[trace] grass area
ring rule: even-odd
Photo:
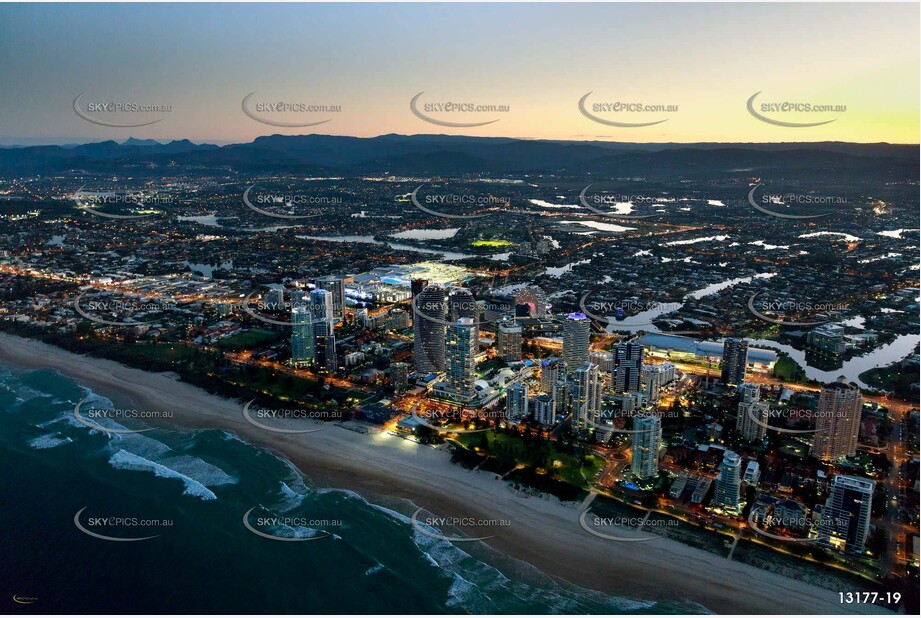
[[[471,245],[474,247],[480,247],[499,248],[503,247],[512,246],[516,244],[511,241],[505,240],[496,239],[494,240],[477,240],[472,242]]]
[[[260,329],[253,329],[222,339],[217,342],[218,349],[236,351],[255,348],[273,343],[281,338],[282,334],[276,331]]]
[[[733,556],[734,560],[831,590],[844,592],[854,590],[867,590],[877,587],[865,578],[833,566],[834,559],[826,552],[812,544],[797,545],[789,543],[776,549],[769,548],[753,541],[743,539],[739,541]]]
[[[802,381],[805,377],[805,371],[791,358],[784,354],[780,354],[773,370],[774,376],[779,379],[787,381]]]
[[[534,440],[528,445],[520,435],[506,434],[492,431],[458,435],[457,441],[466,447],[495,457],[547,470],[550,475],[576,487],[585,488],[595,475],[605,464],[602,458],[590,453],[584,453],[584,466],[580,465],[583,461],[583,453],[577,449],[573,452],[561,451],[555,443],[545,440],[539,443]],[[483,443],[484,438],[486,442],[485,449]]]
[[[791,439],[787,440],[784,440],[778,450],[782,453],[792,457],[803,458],[808,454],[808,447],[802,443]]]
[[[129,346],[125,346],[125,348],[138,356],[169,363],[176,363],[188,360],[194,355],[195,348],[182,344],[146,343],[141,343]]]
[[[876,388],[892,392],[901,397],[908,399],[916,396],[916,392],[912,390],[912,384],[918,383],[918,371],[917,366],[909,365],[903,368],[898,364],[872,369],[859,374],[859,378],[868,384]]]

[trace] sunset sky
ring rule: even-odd
[[[473,4],[179,5],[2,5],[0,14],[0,144],[59,143],[135,137],[221,143],[248,141],[260,135],[315,133],[361,136],[430,133],[531,138],[656,142],[837,141],[919,143],[919,8],[917,4],[600,4],[480,5]],[[82,120],[71,107],[81,92],[91,101],[121,100],[172,105],[157,124],[133,128],[104,127]],[[259,123],[243,114],[240,101],[252,91],[258,99],[342,106],[341,113],[278,116],[287,120],[333,118],[321,126],[284,129]],[[450,101],[509,106],[507,113],[429,115],[449,121],[500,120],[478,127],[453,128],[427,123],[410,112],[409,100],[422,91],[426,102]],[[836,120],[823,126],[790,128],[759,121],[746,111],[746,100],[760,90],[759,102],[793,101],[847,106],[843,113],[772,114],[775,119],[798,122]],[[679,106],[676,113],[598,114],[612,120],[634,122],[668,119],[665,123],[639,128],[612,127],[587,119],[578,109],[579,98],[591,91],[590,103],[623,101]]]

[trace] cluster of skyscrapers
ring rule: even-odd
[[[292,332],[291,344],[292,350],[292,364],[299,367],[310,367],[318,371],[333,373],[337,370],[338,363],[335,334],[335,294],[329,290],[317,288],[313,290],[306,296],[301,296],[293,301],[291,310]]]
[[[676,379],[676,367],[670,363],[644,364],[644,347],[638,340],[620,341],[609,353],[589,350],[591,321],[582,313],[570,313],[561,321],[562,356],[541,361],[536,394],[524,379],[510,380],[505,395],[505,418],[525,418],[531,415],[544,427],[554,426],[562,414],[572,414],[572,427],[606,441],[615,429],[603,417],[603,393],[606,379],[613,399],[625,414],[632,415],[630,474],[641,482],[657,477],[662,440],[662,420],[653,410],[663,387]],[[477,398],[476,361],[479,353],[481,308],[468,288],[430,285],[424,280],[412,281],[413,303],[414,369],[422,374],[443,374],[443,380],[435,385],[436,393],[463,406]],[[335,324],[344,318],[345,300],[343,280],[335,276],[315,279],[315,288],[307,294],[296,295],[292,303],[292,360],[295,365],[333,373],[337,368]],[[867,538],[874,481],[857,477],[834,475],[818,526],[810,532],[824,543],[848,551],[862,551]],[[858,387],[842,379],[821,388],[811,454],[824,461],[835,462],[856,453],[863,401]],[[735,429],[741,438],[754,444],[766,440],[771,405],[762,398],[760,385],[746,381],[749,348],[745,340],[729,338],[724,341],[720,375],[723,384],[735,387],[739,397]],[[505,307],[505,317],[496,324],[496,355],[507,363],[521,362],[523,328],[517,314],[546,313],[546,299],[538,289],[527,288],[514,295],[515,316]],[[756,485],[760,470],[753,460],[743,472],[743,459],[733,450],[724,450],[711,506],[728,514],[740,513],[742,481]],[[397,394],[408,388],[410,364],[393,361],[390,366],[391,382]],[[408,326],[408,316],[398,315],[400,325]],[[282,305],[284,297],[272,298]]]

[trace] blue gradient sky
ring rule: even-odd
[[[0,137],[5,143],[75,141],[141,137],[219,142],[247,141],[268,133],[317,133],[365,136],[393,133],[442,133],[564,139],[600,139],[622,141],[804,141],[919,142],[919,8],[917,4],[581,4],[448,4],[314,4],[0,5]],[[332,122],[308,129],[277,129],[249,119],[240,111],[241,98],[255,90],[261,98],[342,105]],[[100,127],[80,119],[71,108],[74,97],[85,90],[90,100],[116,99],[172,104],[173,110],[155,125],[135,129]],[[745,109],[746,99],[759,90],[767,100],[846,104],[848,109],[829,125],[804,129],[780,128],[754,119]],[[498,123],[476,128],[450,129],[425,123],[409,112],[409,100],[422,90],[428,99],[510,105]],[[590,90],[599,101],[639,101],[680,106],[665,124],[641,128],[610,128],[581,116],[576,102]]]

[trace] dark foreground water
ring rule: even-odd
[[[404,501],[373,505],[350,491],[314,488],[288,461],[221,431],[153,431],[112,435],[80,424],[72,415],[75,403],[89,396],[82,410],[111,407],[112,402],[49,370],[19,371],[0,365],[0,513],[0,574],[7,613],[565,613],[695,613],[707,610],[692,604],[643,602],[560,585],[530,566],[497,554],[481,544],[456,545],[418,533],[405,515],[414,508]],[[313,540],[283,542],[257,535],[244,526],[244,514],[252,509],[247,520],[254,531],[271,536]],[[105,419],[99,423],[116,430],[125,426]]]

